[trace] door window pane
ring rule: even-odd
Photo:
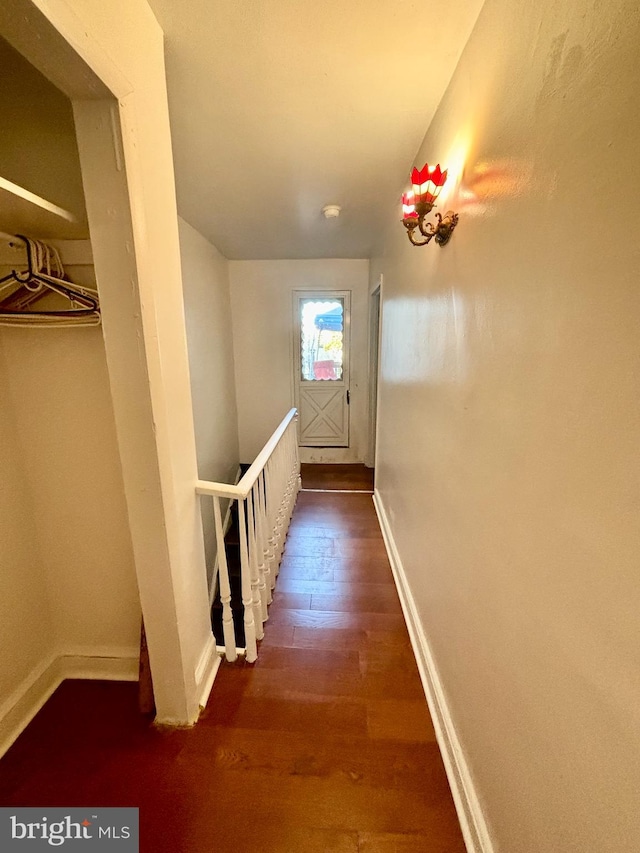
[[[344,310],[343,299],[322,300],[312,299],[301,299],[299,304],[301,315],[301,363],[302,379],[308,381],[341,380],[343,371],[343,320]]]

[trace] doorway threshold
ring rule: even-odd
[[[363,464],[343,463],[302,463],[301,468],[302,487],[303,491],[362,493],[372,494],[374,483],[374,469],[368,468]]]

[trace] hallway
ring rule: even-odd
[[[0,764],[0,802],[9,805],[139,805],[142,851],[267,853],[464,853],[465,849],[370,495],[302,492],[294,513],[275,596],[256,665],[222,665],[208,706],[195,729],[158,731],[137,714],[135,684],[66,681]]]

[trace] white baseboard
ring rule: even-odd
[[[221,658],[218,653],[213,634],[211,634],[208,639],[206,644],[200,657],[195,676],[199,698],[198,703],[201,709],[205,709],[217,673],[221,662]]]
[[[135,649],[106,648],[97,650],[81,648],[72,648],[53,653],[34,669],[0,706],[0,758],[5,753],[63,681],[67,679],[83,679],[133,681],[138,680],[139,651]]]
[[[376,488],[373,498],[413,649],[431,715],[468,853],[493,853],[494,848],[475,788],[474,782],[457,734],[440,677],[401,561],[380,495]]]
[[[60,655],[58,659],[63,673],[61,680],[70,679],[104,680],[125,681],[137,681],[139,676],[139,650],[135,650],[132,654],[128,649],[121,654],[113,651],[107,654],[101,653],[96,654],[78,653],[74,650]]]
[[[57,655],[51,655],[31,672],[0,707],[0,757],[5,753],[57,688],[62,680],[59,669],[58,659]]]

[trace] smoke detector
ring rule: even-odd
[[[342,208],[338,205],[330,204],[322,207],[322,213],[326,219],[330,219],[339,217]]]

